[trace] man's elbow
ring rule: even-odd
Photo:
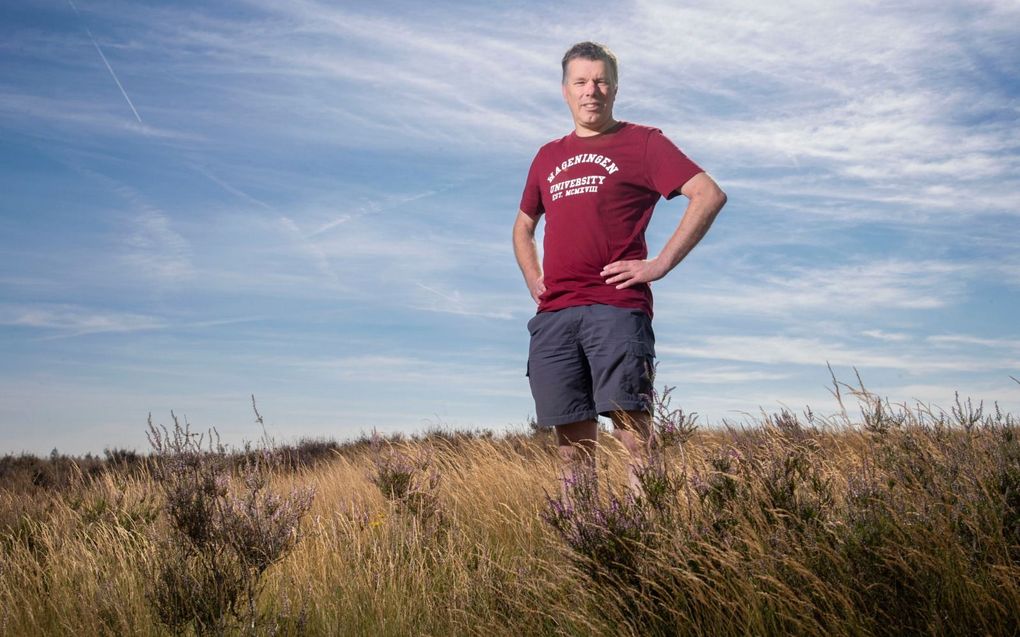
[[[704,208],[708,210],[713,216],[719,212],[727,202],[727,195],[713,180],[695,195],[696,197],[704,202]]]
[[[727,203],[727,195],[707,173],[701,173],[687,182],[680,191],[701,209],[709,211],[714,215]]]
[[[726,193],[720,188],[717,185],[713,194],[713,200],[714,206],[713,206],[717,213],[724,207],[728,200]]]

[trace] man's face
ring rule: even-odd
[[[589,131],[593,134],[602,131],[613,122],[612,111],[617,89],[604,61],[575,58],[568,62],[565,80],[562,88],[564,98],[571,112],[578,132]]]

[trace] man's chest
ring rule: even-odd
[[[649,199],[654,200],[658,195],[648,187],[641,154],[630,148],[619,148],[613,150],[582,152],[567,151],[550,154],[543,166],[544,178],[541,182],[543,204],[549,219],[559,216],[575,217],[579,215],[626,213],[633,209],[646,207]]]

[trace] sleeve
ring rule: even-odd
[[[531,217],[536,219],[542,215],[545,211],[544,205],[542,201],[541,180],[538,167],[540,152],[534,159],[529,170],[520,205],[520,210]]]
[[[677,192],[689,179],[704,171],[701,167],[691,160],[658,129],[654,129],[650,132],[647,142],[645,154],[645,168],[650,186],[668,200],[676,196]]]

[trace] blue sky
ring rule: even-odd
[[[586,38],[606,42],[622,59],[617,118],[658,126],[721,183],[730,200],[706,240],[669,277],[654,285],[660,385],[674,385],[674,405],[699,413],[706,425],[785,408],[835,413],[828,363],[841,381],[853,381],[855,367],[869,388],[894,400],[949,407],[955,392],[1020,412],[1020,301],[1020,48],[1020,7],[1014,2],[781,3],[743,2],[489,3],[136,2],[22,0],[0,10],[0,452],[100,451],[105,447],[145,448],[145,417],[167,423],[171,409],[200,429],[215,426],[229,444],[259,437],[249,399],[254,393],[271,435],[284,442],[302,436],[344,438],[374,429],[410,432],[433,426],[520,428],[534,411],[524,374],[531,303],[512,256],[510,232],[528,165],[540,144],[569,132],[571,121],[559,91],[559,59],[570,44]],[[684,209],[680,198],[659,204],[647,238],[654,253],[665,241]]]

